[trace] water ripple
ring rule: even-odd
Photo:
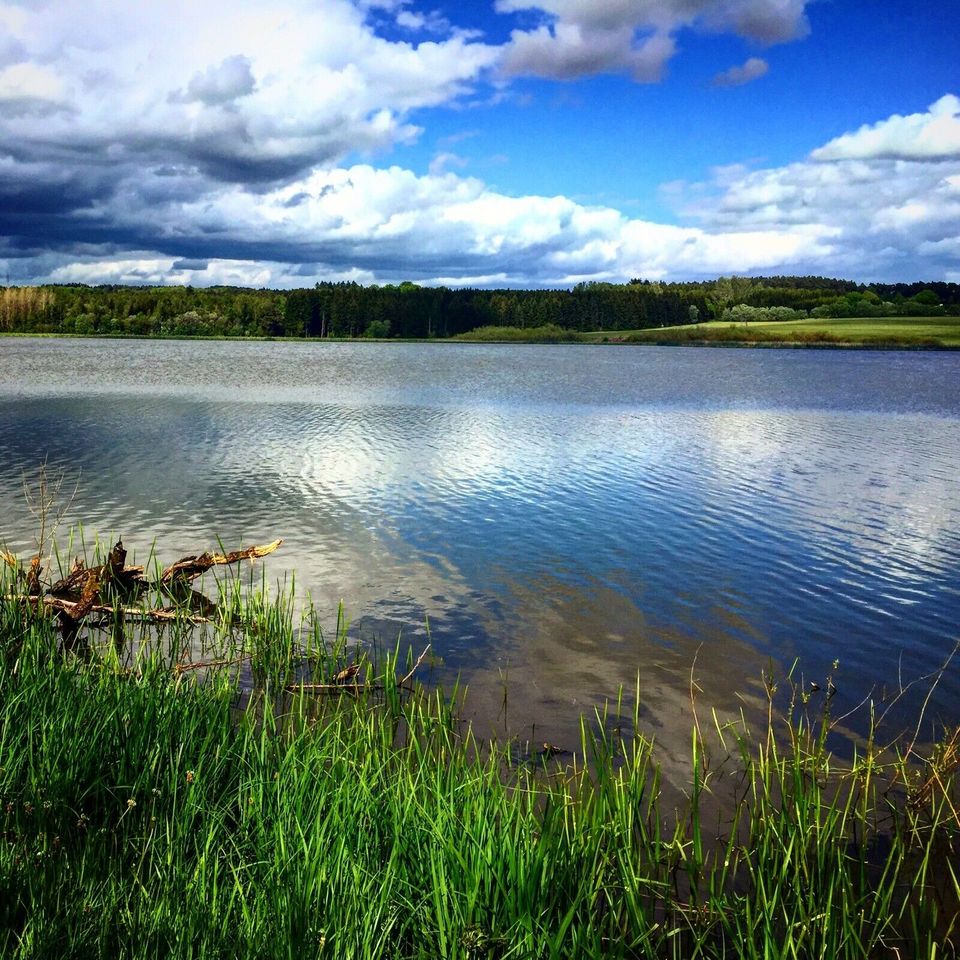
[[[768,656],[786,664],[798,655],[812,675],[840,658],[857,688],[896,677],[901,652],[919,674],[935,668],[957,637],[960,597],[960,357],[949,355],[744,351],[676,351],[340,345],[127,343],[86,341],[6,341],[0,354],[0,539],[22,554],[30,550],[32,521],[21,500],[21,474],[43,460],[81,478],[67,521],[83,520],[87,537],[118,532],[142,554],[156,541],[165,559],[222,541],[228,546],[284,536],[285,547],[269,568],[274,579],[296,570],[298,586],[332,614],[342,597],[362,633],[419,639],[426,625],[450,675],[464,670],[483,688],[493,667],[516,664],[527,718],[563,727],[578,707],[632,683],[637,668],[650,672],[661,712],[680,702],[692,658],[702,644],[719,704],[747,685]],[[960,683],[953,673],[937,691],[937,708],[956,722]]]

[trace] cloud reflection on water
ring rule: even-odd
[[[414,645],[425,641],[427,617],[445,682],[459,674],[472,685],[474,714],[495,727],[502,695],[498,668],[510,668],[509,722],[520,733],[535,723],[546,739],[575,740],[577,716],[642,677],[643,717],[669,754],[681,757],[689,731],[688,674],[698,650],[704,709],[737,710],[769,657],[785,668],[798,655],[809,675],[819,675],[839,655],[852,681],[840,689],[844,699],[895,676],[901,649],[913,675],[940,661],[960,621],[960,410],[956,357],[887,356],[790,358],[739,351],[445,350],[268,344],[262,356],[235,344],[205,344],[205,374],[181,395],[183,344],[117,345],[119,360],[109,345],[82,343],[71,357],[71,386],[65,386],[63,346],[16,345],[30,359],[25,377],[0,365],[0,500],[6,509],[2,536],[25,553],[31,524],[20,504],[20,473],[44,458],[82,470],[81,491],[69,517],[104,535],[118,531],[142,556],[155,538],[166,560],[222,540],[228,546],[285,537],[285,547],[269,564],[270,581],[295,571],[298,591],[311,594],[332,628],[341,597],[358,633],[393,644],[399,630]],[[960,682],[952,675],[938,693],[941,713],[955,718]],[[112,392],[99,392],[86,360],[107,357]],[[843,404],[836,377],[856,370]],[[154,371],[146,394],[140,390],[145,368]]]

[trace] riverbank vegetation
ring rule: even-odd
[[[459,335],[455,339],[460,341],[475,342],[523,343],[543,343],[580,342],[581,335],[571,330],[566,330],[554,325],[523,328],[498,326],[483,326]]]
[[[0,288],[0,332],[163,337],[248,337],[420,339],[449,338],[490,326],[521,331],[542,328],[613,335],[629,331],[688,325],[717,320],[736,324],[806,319],[960,316],[960,285],[940,282],[867,286],[817,277],[723,277],[710,281],[682,283],[636,280],[625,284],[581,283],[567,290],[489,290],[422,287],[412,283],[363,286],[355,283],[320,283],[309,289],[284,291],[218,287],[45,286]]]
[[[722,343],[733,344],[781,344],[804,345],[926,348],[960,348],[960,318],[945,317],[850,318],[739,322],[717,321],[657,329],[626,331],[616,335],[616,339],[631,343],[676,344]],[[611,337],[603,334],[582,334],[581,339],[591,342],[600,342]]]
[[[324,638],[313,610],[295,618],[289,593],[272,600],[225,577],[204,604],[190,585],[199,570],[224,569],[241,554],[202,554],[149,574],[114,551],[46,579],[41,565],[6,556],[0,603],[0,954],[6,957],[664,958],[949,957],[957,954],[960,901],[960,730],[935,730],[935,746],[920,747],[921,721],[910,734],[885,744],[874,723],[847,763],[830,754],[831,689],[765,676],[770,711],[758,728],[696,712],[695,677],[691,674],[690,767],[685,799],[677,808],[664,798],[654,743],[639,732],[637,713],[617,708],[584,719],[575,755],[544,743],[519,758],[510,745],[479,741],[457,718],[457,698],[416,684],[416,668],[425,656],[375,655],[349,643],[345,634]]]

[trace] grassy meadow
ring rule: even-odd
[[[584,718],[577,754],[563,755],[546,743],[519,762],[507,743],[481,742],[457,719],[459,697],[418,685],[414,655],[371,655],[338,636],[325,638],[311,609],[296,617],[291,595],[268,599],[225,578],[203,616],[165,596],[166,620],[144,624],[109,591],[77,632],[42,602],[23,600],[30,574],[18,566],[6,571],[0,603],[0,956],[12,958],[639,958],[956,957],[960,922],[960,731],[939,731],[936,745],[921,749],[915,737],[884,744],[872,734],[858,744],[851,762],[836,761],[826,743],[833,726],[829,693],[766,676],[770,707],[764,724],[722,723],[691,701],[689,780],[679,809],[663,800],[655,743],[637,731],[637,717],[614,703],[606,715]]]
[[[704,342],[772,343],[875,346],[880,347],[937,347],[960,348],[960,318],[952,317],[911,318],[905,317],[881,317],[874,318],[808,319],[771,322],[730,323],[725,321],[713,321],[691,325],[612,332],[595,332],[580,335],[583,340],[593,342],[616,339],[630,342],[676,344]]]

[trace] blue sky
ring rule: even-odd
[[[8,3],[0,2],[0,272],[12,282],[231,283],[291,287],[327,279],[493,286],[564,286],[584,280],[697,279],[726,274],[814,273],[863,280],[960,279],[960,27],[948,4],[826,0],[480,0],[471,4],[398,0],[144,1],[135,5],[102,0]]]

